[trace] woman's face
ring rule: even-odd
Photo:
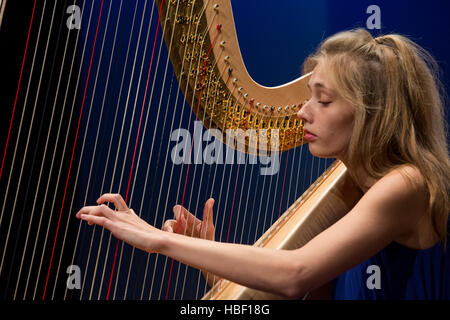
[[[314,69],[308,85],[311,92],[311,99],[298,111],[297,116],[304,121],[305,139],[309,144],[309,150],[315,156],[325,158],[337,158],[341,160],[345,158],[348,149],[353,127],[355,109],[352,104],[342,98],[332,86],[324,64],[320,63]]]

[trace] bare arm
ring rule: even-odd
[[[353,266],[365,260],[380,250],[393,240],[402,235],[411,232],[423,209],[424,198],[420,189],[412,188],[397,174],[390,174],[375,184],[349,213],[336,223],[313,239],[303,247],[295,250],[275,250],[235,244],[223,243],[184,236],[159,230],[138,219],[132,210],[121,204],[123,210],[115,213],[107,212],[108,207],[84,207],[77,215],[81,219],[104,226],[112,232],[116,237],[148,252],[158,252],[192,266],[209,272],[246,286],[291,298],[300,297],[307,292],[331,280]],[[109,196],[102,196],[99,202],[110,201]]]

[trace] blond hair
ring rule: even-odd
[[[341,96],[356,107],[354,127],[347,156],[349,167],[361,166],[371,177],[379,179],[393,169],[406,164],[415,166],[423,176],[429,201],[429,213],[435,230],[446,245],[448,216],[450,207],[450,166],[446,134],[447,130],[444,111],[444,101],[445,93],[439,80],[437,63],[428,52],[406,37],[396,34],[385,35],[375,38],[363,28],[339,33],[323,41],[318,50],[305,61],[304,72],[310,72],[319,63],[325,62],[335,88]]]

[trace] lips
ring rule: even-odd
[[[305,129],[304,130],[304,139],[308,141],[312,141],[318,138],[316,137],[318,136],[316,136],[312,133]]]

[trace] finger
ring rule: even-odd
[[[81,214],[80,217],[80,219],[85,221],[88,222],[89,225],[95,224],[103,227],[107,227],[109,226],[109,222],[110,220],[104,217],[94,216],[96,215]]]
[[[95,210],[96,210],[98,206],[85,206],[78,211],[76,215],[77,218],[81,218],[81,215],[84,214],[93,214]]]
[[[107,202],[112,202],[119,211],[127,211],[128,209],[128,207],[120,194],[106,193],[97,199],[97,203],[100,204]]]
[[[105,205],[102,205],[98,206],[86,206],[81,209],[77,212],[76,217],[79,218],[83,214],[97,216],[103,216],[109,218],[113,218],[113,212],[110,208]]]
[[[214,227],[213,218],[213,206],[215,202],[216,201],[212,198],[209,198],[205,204],[203,215],[203,220],[205,224],[209,227]]]
[[[177,225],[177,233],[185,233],[191,235],[196,225],[201,224],[201,221],[193,215],[186,209],[179,205],[177,205],[173,207],[174,215],[179,225],[178,227]]]
[[[89,214],[91,210],[92,206],[86,206],[84,207],[83,207],[77,212],[75,216],[78,218],[81,218],[81,215],[84,214]]]
[[[213,207],[215,200],[211,198],[205,204],[203,215],[203,222],[199,231],[200,237],[202,238],[209,239],[213,239],[214,237],[214,233],[213,212]]]
[[[172,232],[173,233],[177,223],[177,221],[172,219],[166,221],[163,226],[163,231],[170,232]]]

